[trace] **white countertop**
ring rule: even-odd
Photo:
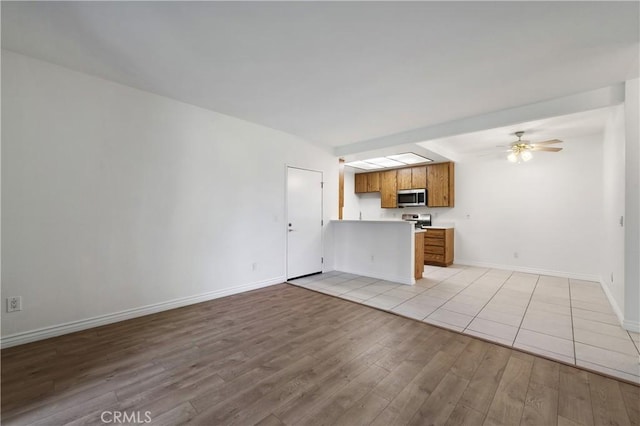
[[[411,221],[407,221],[399,219],[393,219],[365,220],[356,220],[358,219],[352,220],[339,220],[335,219],[331,221],[333,222],[337,222],[362,223],[383,223],[387,224],[392,223],[396,223],[409,224],[413,226],[415,222]]]
[[[444,225],[440,226],[436,225],[434,226],[429,226],[422,229],[428,230],[426,229],[451,229],[455,227],[452,225]]]
[[[399,219],[383,219],[371,220],[345,219],[343,220],[333,219],[332,222],[357,223],[365,223],[369,224],[372,223],[379,223],[388,224],[392,223],[401,224],[409,224],[414,227],[415,221],[407,221]],[[450,229],[454,228],[454,224],[442,224],[440,225],[435,225],[423,228],[424,229]]]

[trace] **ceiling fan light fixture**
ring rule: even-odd
[[[509,149],[503,152],[508,152],[507,160],[512,163],[521,163],[530,161],[533,157],[532,151],[560,152],[563,148],[559,147],[549,147],[546,145],[551,145],[563,142],[558,139],[554,139],[533,143],[526,140],[522,140],[522,136],[524,135],[524,131],[518,131],[514,133],[518,138],[518,140],[513,142],[509,145],[497,145],[497,147],[508,147]]]

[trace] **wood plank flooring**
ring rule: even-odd
[[[118,412],[144,420],[147,412],[153,424],[244,425],[354,425],[361,424],[384,425],[499,425],[639,425],[639,387],[361,305],[286,284],[271,287],[30,344],[2,350],[1,415],[2,425],[24,425],[101,424]]]

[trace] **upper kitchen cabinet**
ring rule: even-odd
[[[448,163],[431,164],[426,166],[426,185],[428,193],[428,207],[454,207],[455,196],[454,185],[454,162],[446,162]]]
[[[397,208],[397,193],[398,189],[397,182],[397,170],[389,170],[380,172],[379,171],[380,177],[381,206],[383,208]]]
[[[423,189],[427,188],[426,177],[426,166],[417,166],[411,168],[412,175],[411,179],[412,185],[411,189]]]
[[[366,173],[367,177],[367,192],[380,192],[380,174],[381,173],[377,172]]]
[[[416,189],[422,189],[426,188],[426,166],[417,166],[415,167],[411,167],[399,169],[397,171],[397,190]]]
[[[354,176],[356,194],[381,192],[381,208],[397,208],[397,194],[398,190],[417,189],[427,189],[428,193],[427,199],[428,207],[454,207],[454,163],[449,163],[430,164],[426,166],[416,166],[376,172],[358,173]]]
[[[373,172],[371,173],[363,173],[355,174],[355,193],[380,192],[380,172]]]
[[[368,192],[367,189],[367,174],[363,173],[359,173],[361,174],[355,174],[354,178],[355,182],[355,193],[364,193]]]
[[[403,168],[397,170],[397,189],[402,190],[411,189],[411,183],[412,177],[411,168]]]

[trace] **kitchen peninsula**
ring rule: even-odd
[[[415,284],[416,276],[421,277],[423,268],[421,264],[416,265],[416,252],[422,252],[424,230],[415,229],[413,222],[401,220],[332,220],[335,255],[335,270],[411,285]],[[424,262],[419,256],[418,263]],[[416,238],[419,244],[416,251]]]

